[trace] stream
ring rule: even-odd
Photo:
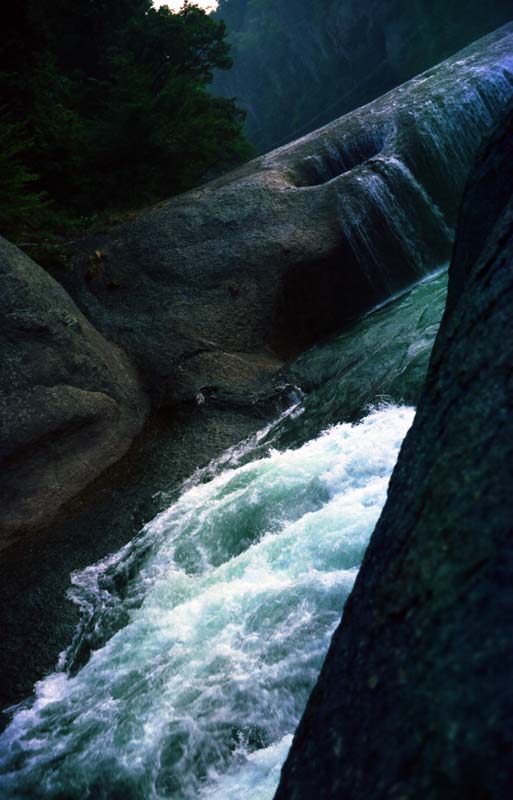
[[[167,498],[166,505],[127,545],[98,563],[72,574],[69,593],[80,611],[80,622],[56,669],[36,684],[33,697],[11,709],[11,721],[0,739],[0,795],[5,798],[144,800],[170,798],[177,800],[272,800],[291,741],[386,498],[387,485],[410,423],[445,303],[447,276],[443,269],[365,316],[345,330],[300,356],[276,379],[290,387],[288,405],[278,417],[195,473]]]

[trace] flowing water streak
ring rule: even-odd
[[[411,81],[418,87],[425,85],[425,94],[420,87],[413,104],[401,107],[394,91],[388,96],[399,109],[386,108],[389,120],[397,113],[396,125],[388,124],[387,130],[363,131],[365,146],[372,153],[369,143],[374,136],[376,152],[346,173],[344,153],[351,141],[325,143],[322,159],[335,162],[335,150],[339,153],[340,175],[334,179],[338,185],[339,219],[341,230],[355,257],[365,271],[371,286],[378,280],[391,293],[390,258],[401,261],[409,268],[411,277],[424,275],[436,268],[449,256],[452,240],[455,208],[444,210],[443,205],[451,198],[448,206],[454,206],[454,199],[459,198],[483,137],[501,116],[513,96],[513,54],[504,51],[504,42],[497,43],[497,61],[482,63],[479,50],[470,49],[468,55],[455,63],[454,69],[461,69],[457,92],[444,86],[444,77],[434,69]],[[402,156],[397,142],[409,127],[415,128],[416,157],[406,148]],[[454,75],[449,69],[446,78],[448,86],[454,87]],[[432,81],[439,83],[439,91],[433,92]]]
[[[128,580],[121,593],[127,621],[74,675],[59,672],[38,683],[34,704],[18,710],[0,742],[0,788],[3,797],[80,798],[187,798],[271,800],[293,732],[316,677],[344,601],[350,591],[367,542],[385,500],[387,483],[401,442],[414,416],[411,408],[388,406],[370,412],[359,425],[338,424],[296,450],[271,451],[263,458],[222,472],[209,482],[189,486],[176,503],[150,523],[132,548],[147,548],[138,572]],[[99,598],[95,613],[100,626],[105,599]],[[81,576],[90,585],[92,568]]]

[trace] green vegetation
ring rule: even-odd
[[[252,152],[243,135],[243,115],[233,100],[217,97],[208,90],[214,70],[225,70],[232,66],[224,24],[187,2],[178,15],[166,8],[154,9],[151,0],[19,0],[4,11],[0,49],[0,220],[2,233],[16,237],[30,229],[62,230],[81,224],[84,216],[114,210],[133,209],[192,187],[211,171],[218,171],[246,159]]]
[[[23,157],[30,149],[32,142],[25,137],[22,126],[10,120],[5,113],[1,118],[0,133],[0,230],[9,229],[14,230],[23,225],[25,221],[35,214],[40,214],[45,207],[43,194],[33,191],[31,187],[38,177],[30,172],[24,164]]]

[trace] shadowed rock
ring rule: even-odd
[[[0,317],[2,321],[0,332],[0,467],[1,473],[0,542],[31,528],[48,524],[64,502],[72,497],[101,472],[124,454],[141,428],[148,410],[148,402],[140,387],[137,377],[126,356],[115,346],[107,342],[88,322],[62,287],[17,248],[0,238]]]
[[[452,230],[464,182],[482,136],[492,125],[513,93],[513,25],[508,25],[438,66],[370,104],[285,147],[270,153],[222,178],[143,213],[111,234],[84,242],[72,275],[66,279],[68,288],[94,325],[124,348],[137,363],[157,404],[192,398],[205,386],[249,391],[253,383],[278,365],[269,355],[290,356],[448,259],[452,245]]]
[[[390,484],[388,501],[374,533],[360,573],[285,764],[276,800],[348,799],[507,800],[513,789],[513,547],[513,340],[511,334],[513,306],[513,112],[487,146],[466,190],[450,274],[448,305],[433,352],[428,378],[412,429],[406,439]]]

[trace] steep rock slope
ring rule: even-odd
[[[152,209],[108,235],[84,242],[66,285],[93,324],[125,349],[139,367],[156,404],[191,398],[208,386],[250,392],[253,381],[276,367],[269,351],[281,356],[293,354],[448,259],[452,245],[452,229],[464,182],[483,135],[495,122],[513,93],[513,25],[508,25],[389,94],[300,140],[256,160],[222,178]]]
[[[251,0],[221,0],[215,16],[225,20],[230,34],[234,66],[231,70],[216,76],[215,89],[230,97],[236,96],[247,112],[246,126],[249,137],[262,152],[287,142],[350,110],[370,101],[502,24],[513,18],[513,8],[509,0],[450,0],[346,0]]]
[[[316,797],[358,800],[404,798],[506,800],[513,786],[513,610],[511,533],[513,516],[513,341],[511,335],[513,284],[513,115],[511,111],[505,125],[494,134],[466,190],[450,278],[449,302],[433,352],[428,378],[413,426],[405,442],[390,485],[388,501],[374,533],[359,576],[285,764],[276,800],[299,800]]]
[[[12,536],[51,521],[60,506],[78,492],[104,469],[123,455],[142,426],[148,410],[148,401],[141,389],[133,367],[119,349],[106,341],[88,322],[61,286],[17,248],[0,238],[0,315],[2,322],[0,333],[0,470],[2,474],[0,512],[0,546]]]

